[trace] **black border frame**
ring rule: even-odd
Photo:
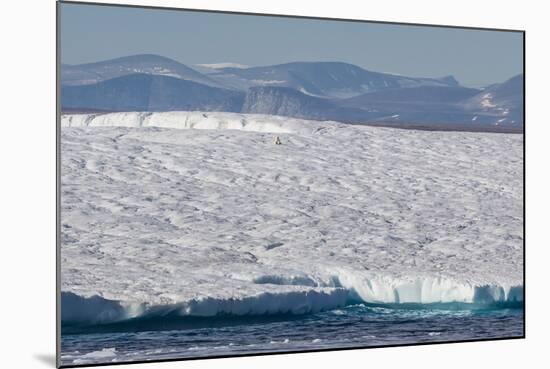
[[[463,343],[500,341],[507,340],[520,340],[526,338],[526,234],[526,118],[526,31],[519,29],[493,28],[451,25],[422,23],[402,22],[361,19],[337,18],[314,16],[276,14],[204,9],[109,3],[90,2],[74,0],[56,0],[56,87],[56,229],[56,368],[65,368],[99,367],[103,366],[171,362],[262,356],[311,353],[383,348],[435,345]],[[192,357],[145,360],[74,365],[61,365],[61,241],[61,96],[61,75],[60,71],[61,63],[61,4],[85,5],[111,7],[133,8],[157,10],[240,15],[287,18],[379,24],[473,30],[482,31],[493,31],[521,33],[523,41],[523,133],[523,205],[523,335],[516,337],[484,338],[457,340],[438,342],[427,342],[349,347],[340,347],[316,349],[293,350],[273,352],[247,353],[240,353],[225,355],[215,355],[203,357]]]

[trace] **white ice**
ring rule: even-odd
[[[214,69],[235,68],[242,69],[246,69],[250,67],[247,65],[236,63],[226,62],[228,63],[223,63],[203,64],[197,64],[197,66],[202,67]]]
[[[360,126],[258,115],[193,112],[164,113],[121,113],[90,115],[66,115],[62,117],[62,189],[61,204],[62,236],[61,259],[64,320],[108,321],[156,313],[186,315],[304,313],[342,307],[349,298],[378,303],[489,302],[522,300],[523,293],[523,136],[511,134],[418,131]],[[283,145],[273,145],[274,136],[279,136]]]

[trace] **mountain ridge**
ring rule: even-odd
[[[235,112],[240,111],[244,94],[240,92],[207,86],[196,82],[165,76],[142,74],[131,74],[84,86],[62,86],[61,93],[63,108],[73,108],[118,111],[157,111],[190,110],[221,111]]]
[[[368,123],[380,125],[444,128],[453,127],[468,129],[488,127],[490,131],[497,130],[523,132],[523,75],[519,74],[506,81],[480,89],[464,87],[452,76],[436,78],[418,78],[368,71],[358,66],[343,62],[293,62],[261,67],[244,67],[226,63],[215,64],[207,75],[172,59],[152,54],[139,54],[104,61],[75,65],[62,64],[62,106],[63,110],[102,111],[169,111],[180,110],[221,111],[268,114],[315,120],[332,120],[356,124]]]

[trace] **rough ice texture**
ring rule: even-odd
[[[110,321],[151,314],[187,315],[305,313],[340,307],[352,298],[375,303],[494,302],[523,300],[523,135],[484,133],[418,131],[368,127],[267,116],[224,113],[172,112],[168,113],[120,113],[92,115],[67,115],[62,117],[62,189],[61,204],[62,235],[61,258],[64,321]],[[273,145],[275,134],[280,137],[283,145]]]

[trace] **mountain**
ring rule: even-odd
[[[365,93],[391,88],[410,87],[415,87],[427,85],[434,86],[457,86],[458,82],[450,76],[439,79],[423,78],[415,78],[368,71],[352,64],[337,62],[294,62],[270,66],[243,68],[218,68],[216,73],[209,74],[210,77],[227,86],[243,90],[255,86],[289,87],[309,95],[324,97],[343,98],[355,96]]]
[[[481,91],[477,89],[455,86],[420,86],[422,87],[400,88],[394,88],[363,94],[359,96],[343,100],[340,104],[344,106],[363,107],[373,104],[385,104],[392,109],[406,109],[416,105],[421,109],[433,107],[438,108],[442,105],[452,105],[474,96]]]
[[[462,108],[461,102],[478,94],[480,90],[456,86],[422,86],[407,88],[394,88],[368,93],[348,99],[339,100],[338,104],[343,107],[357,108],[380,113],[373,119],[378,122],[401,122],[409,124],[422,124],[426,123],[442,125],[459,123],[464,122],[469,123],[473,116]]]
[[[469,111],[481,114],[493,116],[496,120],[496,125],[519,126],[523,126],[523,121],[524,109],[523,105],[524,95],[524,75],[520,74],[511,78],[504,82],[490,86],[476,95],[464,102],[464,108]]]
[[[241,112],[246,113],[251,113],[275,115],[289,116],[301,118],[308,117],[311,119],[324,119],[332,110],[336,108],[330,100],[310,96],[288,87],[251,87],[247,92]]]
[[[166,76],[191,81],[214,87],[222,87],[219,83],[187,66],[174,60],[162,56],[147,54],[142,54],[118,58],[99,62],[76,65],[71,65],[63,64],[61,70],[61,84],[74,86],[92,84],[119,77],[132,74],[145,74]]]
[[[478,130],[523,132],[523,75],[516,76],[505,82],[490,86],[482,90],[463,87],[451,76],[439,78],[416,78],[369,71],[348,63],[336,62],[297,62],[259,67],[249,67],[232,63],[202,64],[194,65],[200,72],[176,61],[158,55],[135,55],[101,62],[72,66],[63,64],[61,69],[62,85],[62,107],[64,111],[90,112],[103,111],[164,111],[184,110],[220,111],[267,114],[317,120],[331,120],[359,124],[373,124],[408,128]]]
[[[361,122],[365,122],[377,116],[376,114],[371,114],[368,110],[351,108],[341,107],[331,99],[321,98],[308,95],[294,89],[287,87],[278,87],[262,86],[260,87],[251,87],[246,94],[241,112],[246,113],[266,114],[318,120],[334,120],[353,123]]]
[[[61,95],[63,109],[93,109],[113,111],[158,111],[191,110],[220,111],[236,112],[240,111],[245,95],[241,92],[207,86],[202,84],[177,78],[160,75],[142,74],[131,74],[93,84],[74,86],[62,86]]]
[[[413,88],[398,88],[369,93],[349,99],[333,99],[310,96],[288,87],[277,87],[264,86],[260,87],[251,87],[246,94],[241,112],[285,116],[296,118],[319,120],[331,120],[356,124],[366,124],[418,129],[522,132],[522,126],[499,126],[499,117],[483,112],[466,110],[463,105],[465,100],[477,96],[480,90],[461,87],[444,87],[428,86]]]
[[[519,75],[503,83],[494,85],[484,90],[475,89],[458,86],[429,86],[389,89],[365,94],[352,98],[340,100],[339,105],[345,107],[351,107],[377,111],[384,114],[374,119],[371,123],[382,122],[396,126],[400,124],[412,127],[431,127],[439,129],[461,129],[518,132],[523,132],[523,75]]]

